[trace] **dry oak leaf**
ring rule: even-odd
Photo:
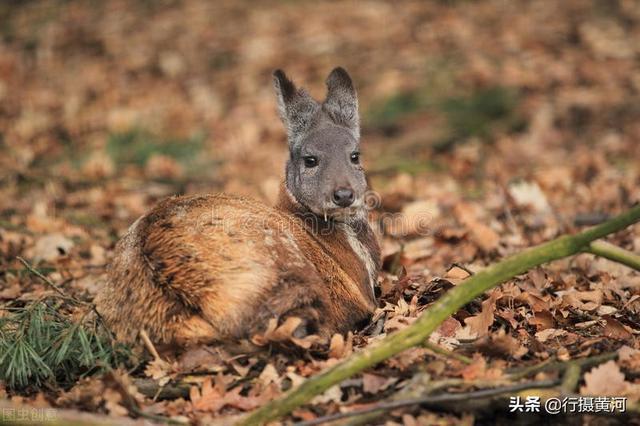
[[[501,329],[496,333],[491,334],[488,343],[493,351],[511,356],[515,359],[519,359],[523,356],[528,353],[528,349],[521,344],[519,340],[506,333],[504,329]]]
[[[603,332],[604,336],[614,339],[623,340],[627,341],[633,337],[633,334],[619,321],[611,316],[607,315],[602,317],[606,323]]]
[[[122,397],[121,393],[116,390],[109,388],[105,389],[103,396],[105,403],[105,407],[110,415],[121,417],[128,416],[128,411],[123,405]]]
[[[419,235],[426,235],[432,231],[434,219],[440,215],[440,211],[436,202],[427,200],[421,200],[419,201],[411,202],[404,205],[400,215],[391,217],[393,220],[387,221],[385,231],[390,235],[394,237],[405,237]]]
[[[500,290],[494,289],[486,300],[482,302],[482,308],[480,314],[464,319],[465,323],[479,336],[486,335],[490,327],[494,321],[494,314],[496,307],[496,301],[502,296]]]
[[[159,358],[155,359],[148,364],[144,371],[145,375],[157,381],[160,386],[166,385],[173,377],[177,372],[177,363],[171,364]]]
[[[509,324],[513,329],[517,329],[519,325],[519,322],[515,319],[516,312],[510,308],[508,309],[501,309],[496,311],[496,315],[509,323]]]
[[[568,291],[561,291],[557,292],[557,295],[561,296],[564,303],[575,308],[587,311],[592,311],[597,309],[603,303],[603,295],[602,290],[582,291],[572,289]]]
[[[470,364],[465,366],[460,372],[461,376],[465,381],[469,381],[477,379],[484,376],[486,373],[487,367],[486,360],[478,353],[473,354],[473,362]]]
[[[552,338],[556,338],[558,337],[567,335],[568,334],[567,330],[550,328],[535,333],[535,337],[539,342],[543,343]]]
[[[623,366],[631,370],[636,371],[640,371],[640,351],[624,344],[618,351],[619,356],[619,360]]]
[[[452,317],[448,317],[446,320],[441,323],[434,333],[438,333],[444,337],[453,337],[456,333],[462,326],[459,321]]]
[[[553,328],[555,324],[555,320],[552,314],[547,310],[542,310],[534,313],[532,317],[528,318],[528,323],[536,327],[537,331],[540,331]]]
[[[276,383],[279,387],[281,381],[280,377],[274,365],[269,363],[265,366],[263,370],[260,374],[258,378],[261,383],[266,386],[272,383]]]
[[[327,389],[324,393],[323,393],[314,397],[310,402],[315,405],[318,404],[325,404],[331,402],[340,403],[343,395],[341,387],[339,385],[335,385]]]
[[[624,395],[629,388],[629,382],[626,382],[624,375],[620,370],[615,361],[611,360],[592,369],[588,372],[584,376],[585,386],[580,387],[580,394],[584,395],[605,396],[615,396]]]
[[[423,362],[426,356],[430,354],[429,350],[422,348],[415,348],[415,347],[401,352],[395,356],[385,361],[385,364],[392,368],[396,368],[400,370],[404,370],[417,362]]]
[[[454,214],[459,223],[465,227],[468,231],[470,236],[474,243],[478,245],[483,251],[488,252],[492,251],[498,247],[499,241],[499,236],[495,231],[485,224],[478,220],[478,207],[468,203],[459,203],[454,209]]]
[[[410,317],[399,315],[397,315],[386,321],[383,328],[385,333],[388,333],[392,331],[400,330],[404,329],[408,327],[418,319],[415,317]]]
[[[384,377],[377,375],[372,374],[364,373],[362,377],[363,387],[363,392],[371,394],[375,394],[387,388],[399,379],[392,377]]]
[[[521,296],[525,299],[524,300],[531,308],[535,312],[548,311],[550,307],[549,301],[542,298],[534,295],[530,293],[525,293]]]
[[[453,267],[449,269],[446,273],[443,278],[455,285],[457,285],[463,281],[470,276],[470,273],[463,269],[457,266],[453,266]]]
[[[191,406],[192,410],[205,412],[216,413],[226,406],[237,408],[245,411],[253,409],[259,406],[264,402],[262,398],[239,395],[243,388],[239,386],[229,391],[225,391],[224,386],[217,382],[214,387],[212,377],[207,377],[202,384],[202,389],[198,390],[196,386],[191,387],[190,392]]]
[[[225,362],[231,361],[231,356],[224,352],[221,348],[202,346],[194,346],[196,347],[189,348],[180,356],[176,370],[183,372],[206,371],[212,372],[213,371],[218,372],[225,369]]]

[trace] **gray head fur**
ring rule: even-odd
[[[316,214],[322,216],[329,216],[335,219],[346,219],[362,212],[364,205],[364,194],[366,190],[366,181],[363,169],[359,161],[359,141],[360,135],[357,94],[349,74],[339,66],[331,72],[326,80],[327,90],[326,99],[321,103],[312,98],[304,89],[298,89],[282,70],[277,70],[273,73],[279,113],[287,132],[290,155],[286,168],[286,186],[291,196],[298,202]]]

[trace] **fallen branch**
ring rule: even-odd
[[[499,380],[494,382],[481,380],[467,381],[458,378],[441,380],[433,382],[429,380],[423,384],[419,377],[414,376],[410,384],[387,400],[388,402],[395,401],[416,399],[422,396],[430,395],[435,391],[443,388],[462,385],[483,388],[495,388],[505,386],[505,381],[515,381],[523,379],[530,375],[545,371],[553,371],[564,372],[558,394],[573,394],[580,376],[581,370],[600,364],[617,357],[617,352],[612,352],[585,358],[579,358],[567,361],[560,361],[550,358],[540,363],[513,371]],[[353,426],[364,424],[369,424],[379,416],[378,408],[369,407],[358,412],[349,413],[348,423],[342,422],[337,424]],[[455,405],[455,412],[464,411],[470,404],[477,406],[480,400],[467,400],[471,403],[461,402]],[[322,421],[334,421],[326,419]]]
[[[625,265],[640,272],[640,255],[631,252],[604,241],[594,241],[587,246],[584,251]]]
[[[568,361],[558,361],[551,358],[540,363],[507,373],[510,380],[518,380],[537,373],[545,371],[564,371],[571,365],[577,365],[582,369],[598,365],[618,357],[618,352],[611,352],[597,355],[591,357],[579,358]]]
[[[460,393],[450,393],[434,396],[428,396],[404,400],[391,401],[374,405],[363,409],[320,417],[313,420],[294,423],[294,426],[313,426],[346,418],[367,414],[384,412],[399,408],[416,405],[439,405],[449,403],[466,401],[499,396],[507,394],[511,394],[529,389],[538,389],[556,386],[558,382],[555,380],[547,380],[545,381],[523,383],[507,386]]]
[[[319,375],[307,380],[282,397],[267,404],[243,418],[239,424],[264,424],[287,414],[337,383],[404,350],[422,343],[441,323],[467,303],[484,292],[536,266],[582,252],[592,242],[640,221],[640,204],[628,211],[595,227],[574,235],[566,235],[520,252],[478,272],[450,290],[421,315],[412,325],[381,340],[378,344],[353,355]]]
[[[565,369],[562,381],[560,388],[562,394],[570,394],[574,392],[577,386],[581,376],[581,366],[578,364],[569,362],[567,368]]]
[[[189,384],[179,382],[175,383],[169,383],[163,386],[159,385],[158,382],[152,379],[144,378],[140,378],[138,379],[133,379],[134,384],[139,392],[148,398],[160,400],[168,399],[170,400],[180,398],[188,398],[189,394],[190,386]]]

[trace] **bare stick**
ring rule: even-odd
[[[27,270],[37,277],[62,297],[68,299],[75,301],[81,304],[86,304],[86,303],[71,297],[67,296],[64,291],[55,284],[41,273],[30,265],[23,257],[17,256],[16,258],[24,265]]]
[[[145,346],[150,353],[154,358],[156,360],[158,360],[163,361],[152,342],[149,337],[147,333],[144,329],[141,329],[139,333],[139,334],[142,339]]]
[[[374,412],[384,412],[399,408],[416,405],[431,405],[465,401],[473,399],[478,399],[498,396],[517,392],[529,389],[537,389],[551,387],[555,386],[558,382],[556,379],[536,382],[522,383],[496,388],[484,389],[476,391],[461,393],[451,393],[434,396],[429,396],[404,400],[390,401],[362,409],[320,417],[313,420],[294,423],[294,426],[313,426],[346,418],[357,416]]]
[[[518,380],[539,372],[548,371],[556,371],[554,370],[564,371],[572,364],[577,365],[581,368],[585,368],[597,365],[617,358],[618,356],[617,352],[609,352],[585,358],[580,358],[567,361],[558,361],[552,358],[550,358],[540,363],[510,372],[509,372],[508,376],[510,380]]]

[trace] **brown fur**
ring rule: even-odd
[[[304,209],[289,198],[284,189],[277,209],[270,208],[252,200],[222,195],[171,198],[162,202],[133,225],[117,245],[115,257],[110,268],[108,284],[96,300],[99,311],[121,340],[132,340],[142,328],[158,343],[185,343],[232,340],[248,337],[263,330],[270,318],[283,319],[290,315],[300,316],[307,321],[307,332],[327,337],[336,332],[345,332],[367,318],[376,306],[366,267],[350,246],[341,224],[328,232],[326,226],[314,229],[299,218]],[[357,235],[379,267],[379,248],[371,231],[366,225]]]
[[[295,335],[312,333],[325,337],[352,329],[370,315],[376,306],[373,289],[380,265],[380,250],[366,219],[363,202],[366,185],[364,171],[359,162],[359,123],[355,88],[347,72],[338,66],[327,77],[327,97],[321,105],[292,83],[281,70],[274,73],[274,83],[280,114],[288,133],[290,156],[285,168],[285,180],[278,205],[271,208],[251,200],[224,195],[171,198],[162,202],[133,224],[117,246],[106,286],[97,299],[97,308],[121,340],[133,340],[142,329],[157,343],[184,343],[234,340],[249,337],[264,330],[270,319],[284,320],[291,315],[303,319]]]

